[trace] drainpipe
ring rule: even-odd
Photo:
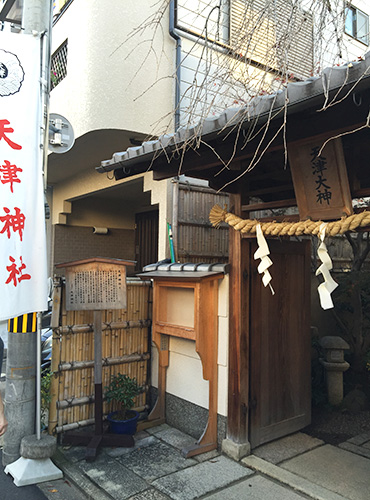
[[[181,37],[176,33],[175,28],[175,21],[176,11],[175,0],[170,0],[169,9],[170,7],[169,32],[170,36],[176,41],[176,78],[175,101],[175,131],[177,131],[180,125],[180,94],[181,72]]]
[[[170,0],[169,23],[169,34],[176,42],[176,76],[175,99],[175,132],[180,128],[180,94],[181,72],[181,37],[175,32],[175,23],[176,11],[175,0]],[[172,197],[172,228],[175,253],[176,259],[178,255],[178,197],[179,183],[178,176],[172,179],[173,186]]]

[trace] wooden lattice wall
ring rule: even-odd
[[[93,311],[65,311],[65,288],[61,280],[54,288],[53,311],[52,323],[53,329],[52,372],[54,373],[51,386],[51,400],[49,412],[49,433],[59,433],[94,423],[94,368]],[[146,405],[148,385],[150,349],[151,301],[152,292],[151,283],[127,278],[127,310],[111,310],[103,311],[102,341],[103,355],[103,369],[102,378],[103,392],[113,374],[124,373],[136,378],[139,384],[145,387],[145,391],[136,399],[136,409],[143,409]],[[117,408],[104,402],[103,409],[104,415]]]

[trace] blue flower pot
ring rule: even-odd
[[[107,415],[107,419],[110,424],[110,431],[115,434],[122,434],[133,435],[136,433],[139,414],[137,411],[131,410],[128,413],[131,417],[125,420],[115,420],[114,417],[120,412],[112,412]]]

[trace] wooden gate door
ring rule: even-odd
[[[270,269],[273,278],[271,282],[276,294],[272,295],[270,289],[263,286],[253,255],[257,247],[253,242],[251,252],[250,327],[250,440],[252,448],[264,443],[299,430],[309,424],[311,419],[310,332],[310,241],[298,242],[268,240],[273,265]]]

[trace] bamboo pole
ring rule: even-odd
[[[131,321],[118,321],[110,323],[104,323],[102,327],[102,331],[113,330],[127,329],[128,330],[139,327],[146,328],[151,324],[150,320],[139,320],[135,321],[129,320]],[[89,333],[93,331],[93,326],[89,322],[84,324],[70,324],[62,326],[56,328],[56,332],[60,334],[71,334],[71,335],[83,333]]]
[[[56,403],[59,398],[59,387],[58,366],[60,359],[61,350],[60,337],[53,332],[52,352],[51,361],[51,371],[54,375],[51,381],[50,391],[51,401],[49,406],[48,425],[48,433],[53,435],[57,422],[57,410]],[[59,325],[59,320],[61,303],[62,291],[60,283],[59,286],[54,286],[53,291],[53,302],[51,323],[51,327],[53,328]]]

